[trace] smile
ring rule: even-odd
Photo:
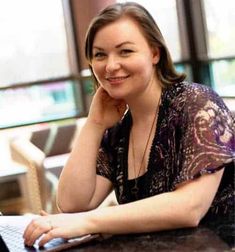
[[[127,76],[123,76],[111,77],[106,77],[105,79],[109,81],[111,83],[118,83],[128,78],[129,76],[128,74]]]

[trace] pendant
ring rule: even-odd
[[[137,181],[135,181],[135,183],[134,187],[131,188],[131,192],[134,196],[135,194],[136,199],[137,197],[137,195],[139,191],[139,189],[137,185]]]

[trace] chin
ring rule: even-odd
[[[109,95],[110,96],[114,99],[124,99],[124,97],[123,92],[117,92],[117,90],[115,91],[105,88],[105,89]]]
[[[114,99],[121,100],[125,100],[126,96],[127,95],[123,94],[123,92],[108,92],[110,96]]]

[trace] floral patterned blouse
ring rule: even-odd
[[[97,174],[105,177],[112,182],[116,195],[119,204],[127,203],[132,201],[175,190],[177,185],[183,182],[195,179],[204,174],[213,173],[225,167],[224,172],[219,188],[210,208],[204,219],[214,218],[216,216],[226,216],[234,211],[234,176],[235,154],[235,121],[231,113],[225,105],[222,99],[211,89],[205,86],[194,83],[190,84],[186,82],[176,84],[164,89],[162,93],[158,119],[156,125],[156,132],[152,144],[146,173],[142,176],[138,177],[136,181],[140,190],[134,194],[132,190],[135,180],[128,180],[128,156],[129,136],[132,123],[131,113],[128,111],[119,123],[106,131],[102,141],[97,160]]]

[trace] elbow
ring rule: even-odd
[[[182,216],[180,221],[176,223],[179,223],[177,224],[177,228],[193,228],[198,227],[199,224],[201,219],[196,215],[195,216],[192,212],[191,214],[187,213],[187,216]]]
[[[63,190],[59,190],[59,188],[56,197],[56,204],[57,208],[60,213],[70,213],[81,212],[81,211],[75,203],[75,201],[71,199],[72,197],[67,196],[69,195],[65,195]]]
[[[190,220],[189,218],[187,227],[193,227],[191,228],[198,227],[199,224],[201,220],[202,219],[197,216],[190,215]]]
[[[187,222],[186,220],[187,224],[186,223],[187,227],[198,227],[203,216],[201,209],[198,207],[193,207],[189,209],[188,210],[185,214],[189,217],[187,217]]]
[[[57,208],[60,213],[73,213],[75,212],[73,208],[70,206],[66,204],[61,203],[58,199],[57,201]]]
[[[57,198],[56,202],[57,208],[60,213],[70,213],[81,212],[81,209],[80,212],[78,208],[75,208],[75,205],[68,201],[61,199],[57,194]]]
[[[63,204],[59,202],[57,202],[57,208],[60,213],[75,213],[84,212],[88,210],[77,206],[76,206],[73,204],[65,203],[67,204],[63,203]]]
[[[57,208],[60,213],[73,213],[84,212],[85,210],[86,209],[82,209],[72,206],[74,205],[66,204],[60,204],[58,201],[57,204]]]
[[[62,206],[58,203],[57,204],[57,208],[59,213],[72,213],[72,212],[68,210],[71,210]]]
[[[94,209],[88,206],[84,207],[82,203],[75,205],[72,201],[68,201],[61,199],[59,198],[61,197],[57,197],[57,203],[56,201],[58,211],[62,213],[75,213],[84,212]]]

